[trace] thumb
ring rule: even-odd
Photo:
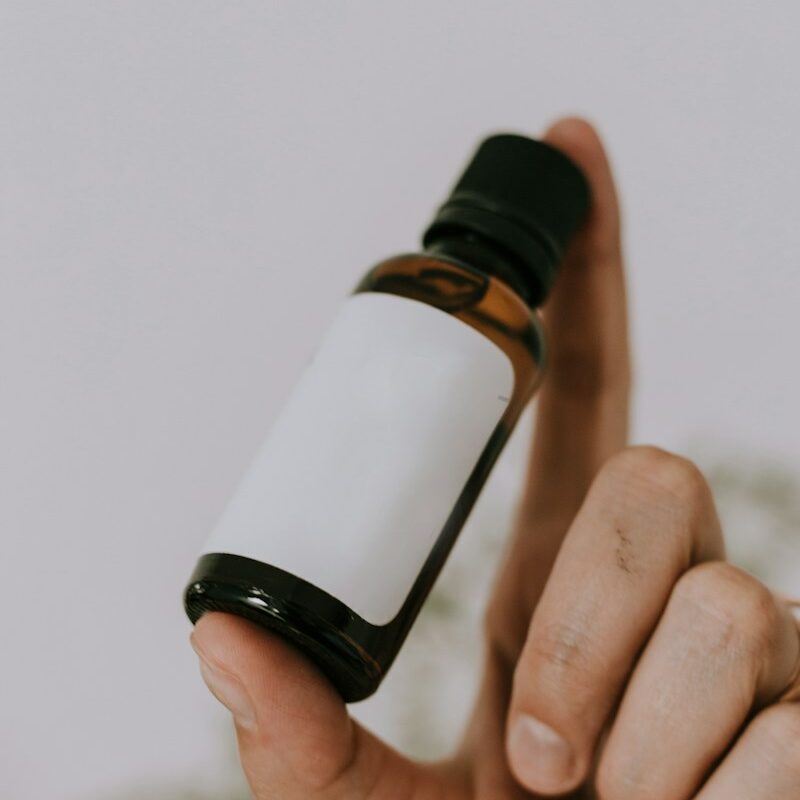
[[[348,791],[362,784],[375,785],[382,777],[381,772],[386,766],[388,749],[351,719],[342,700],[317,668],[281,638],[235,616],[215,612],[206,614],[197,622],[191,637],[192,645],[199,656],[201,673],[211,692],[233,714],[242,764],[256,800],[336,796],[361,796],[358,791]]]

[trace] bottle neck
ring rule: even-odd
[[[532,308],[536,307],[535,292],[526,279],[526,269],[514,255],[490,240],[470,231],[453,231],[452,233],[440,236],[429,243],[423,252],[428,255],[456,261],[485,273],[502,281],[521,297]]]

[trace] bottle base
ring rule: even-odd
[[[268,572],[274,581],[298,583],[299,579],[250,559],[227,554],[205,554],[200,560],[184,593],[184,608],[193,625],[207,612],[223,612],[242,617],[269,631],[279,634],[311,659],[332,683],[345,702],[356,702],[371,695],[381,682],[384,672],[379,663],[344,632],[308,608],[285,597],[283,592],[271,594],[260,579],[257,586],[246,579],[247,573],[255,570]]]

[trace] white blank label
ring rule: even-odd
[[[421,302],[385,293],[367,292],[350,295],[340,310],[223,515],[203,552],[236,554],[279,567],[325,590],[372,624],[391,622],[401,607],[513,393],[513,367],[505,352],[475,329],[451,315]]]

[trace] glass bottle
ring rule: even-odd
[[[568,158],[547,144],[510,133],[486,138],[423,236],[423,252],[391,257],[370,269],[346,299],[202,552],[184,594],[185,609],[193,623],[209,610],[234,613],[281,634],[313,660],[348,702],[359,700],[374,692],[396,656],[499,455],[542,377],[544,338],[536,308],[545,300],[563,251],[587,211],[589,196],[585,177]]]

